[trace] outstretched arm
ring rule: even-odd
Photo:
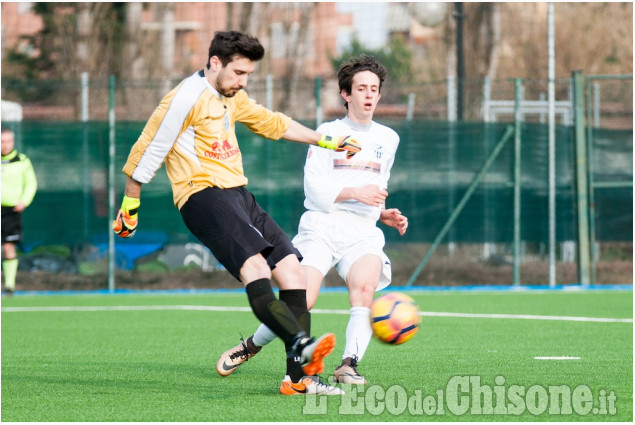
[[[321,134],[306,127],[294,120],[291,120],[289,127],[281,137],[290,141],[320,146],[320,147],[337,151],[347,151],[347,158],[350,158],[361,150],[359,143],[348,136],[342,136],[332,137],[329,135]]]
[[[321,134],[301,124],[294,120],[291,120],[289,127],[282,137],[287,140],[294,142],[317,145],[320,138]]]

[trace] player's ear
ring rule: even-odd
[[[220,60],[217,56],[212,56],[210,59],[210,70],[214,72],[215,72],[219,71],[222,66],[222,64]]]
[[[347,90],[341,90],[340,94],[341,94],[342,97],[348,104],[351,100],[350,94],[345,91]]]

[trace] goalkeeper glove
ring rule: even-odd
[[[349,159],[362,149],[357,141],[351,138],[351,136],[342,136],[334,138],[330,136],[323,134],[318,142],[318,146],[325,148],[334,150],[339,152],[346,151],[347,160]]]
[[[112,225],[113,230],[118,236],[128,238],[132,237],[136,230],[138,222],[138,211],[140,204],[140,200],[136,198],[132,198],[127,196],[124,196],[121,206]]]

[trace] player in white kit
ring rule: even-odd
[[[346,333],[346,342],[341,365],[333,372],[337,383],[366,384],[366,380],[357,370],[357,363],[362,359],[372,336],[369,315],[374,292],[384,288],[391,283],[391,264],[383,249],[385,242],[383,231],[377,227],[377,220],[396,229],[403,235],[408,227],[408,220],[397,208],[385,209],[389,176],[399,142],[399,136],[394,130],[371,120],[380,97],[381,86],[386,76],[386,69],[372,57],[363,55],[342,65],[338,73],[340,91],[347,109],[346,117],[322,124],[316,131],[327,134],[349,134],[361,144],[362,150],[349,160],[345,153],[309,147],[304,170],[305,212],[301,218],[297,236],[291,241],[303,256],[302,264],[307,282],[307,306],[309,310],[315,305],[324,276],[334,266],[349,288],[350,315]],[[255,355],[262,347],[275,339],[276,335],[262,324],[253,336],[222,355],[219,360],[217,370],[223,377],[233,373],[239,365]],[[228,371],[226,364],[236,365]]]

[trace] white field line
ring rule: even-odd
[[[582,359],[580,357],[570,356],[538,356],[533,358],[536,360],[578,360]]]
[[[222,311],[251,312],[251,307],[231,307],[188,305],[154,305],[152,306],[73,306],[66,307],[62,306],[58,307],[3,307],[1,312],[79,312],[102,311],[167,311],[171,310],[194,311]]]
[[[536,320],[566,321],[589,322],[618,323],[633,323],[633,319],[607,318],[587,317],[565,316],[524,315],[500,314],[482,314],[460,313],[446,313],[422,312],[421,316],[450,317],[475,318],[504,319],[513,319]]]
[[[189,305],[154,305],[152,306],[91,306],[59,307],[4,307],[0,310],[4,313],[29,312],[79,312],[102,311],[167,311],[171,310],[192,311],[220,311],[251,312],[251,307],[232,307]],[[534,320],[564,321],[587,322],[616,323],[633,323],[633,319],[585,317],[557,316],[529,315],[495,314],[458,313],[446,312],[420,312],[420,316],[433,317],[467,318],[484,319],[511,319]],[[317,314],[338,314],[345,315],[349,314],[349,310],[337,309],[314,309],[310,312]]]

